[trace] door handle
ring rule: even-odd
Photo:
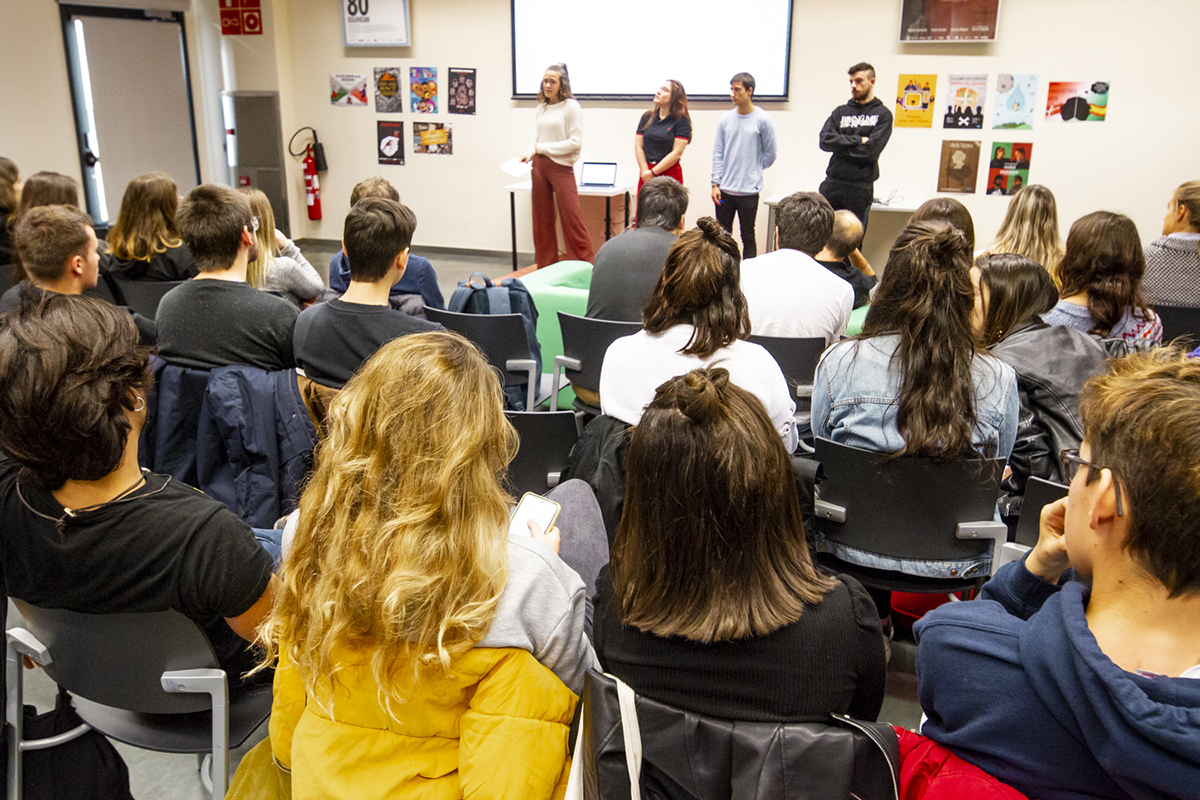
[[[86,166],[90,168],[95,166],[100,160],[89,150],[84,152],[83,160]]]

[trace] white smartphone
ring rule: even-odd
[[[543,533],[549,530],[553,525],[561,508],[560,504],[538,494],[527,492],[523,496],[510,515],[510,526],[508,531],[510,535],[533,536],[528,524],[531,520],[538,526]]]

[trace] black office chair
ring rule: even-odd
[[[578,397],[578,389],[598,397],[601,368],[606,350],[616,339],[636,333],[644,326],[639,322],[613,321],[589,318],[558,311],[558,315],[563,343],[563,355],[554,358],[551,410],[557,410],[557,398],[564,374],[570,370],[569,381],[577,393],[574,407],[592,417],[601,415],[600,408]]]
[[[518,314],[504,314],[492,315],[460,313],[426,307],[425,311],[429,321],[439,323],[449,330],[456,332],[473,342],[481,349],[489,362],[500,371],[504,386],[526,386],[526,409],[531,411],[550,396],[551,375],[538,375],[536,360],[532,359],[522,316]]]
[[[1040,518],[1042,509],[1047,505],[1067,495],[1069,488],[1065,485],[1031,476],[1026,482],[1021,507],[1021,512],[1011,540],[1003,546],[1001,557],[993,567],[993,573],[1008,562],[1020,560],[1037,543],[1040,533]]]
[[[121,303],[148,318],[155,319],[158,307],[162,298],[167,292],[183,283],[183,281],[135,281],[113,276],[112,280],[114,292]]]
[[[1007,526],[993,520],[1005,459],[967,459],[940,465],[927,459],[906,457],[891,458],[889,454],[855,448],[817,437],[814,450],[826,480],[817,484],[814,527],[829,540],[860,550],[895,558],[946,561],[989,559],[996,564],[1007,539]],[[948,593],[981,586],[990,573],[950,578],[925,578],[892,571],[867,568],[822,554],[821,560],[871,586],[892,591]]]
[[[21,751],[54,745],[42,740],[33,743],[22,740],[23,655],[40,665],[51,679],[74,695],[74,709],[85,724],[116,740],[144,749],[174,753],[209,753],[212,771],[202,769],[202,778],[215,798],[224,797],[228,784],[228,748],[242,745],[270,714],[272,694],[270,685],[246,689],[230,701],[227,675],[219,665],[207,637],[193,621],[174,610],[140,613],[91,614],[38,607],[13,599],[26,624],[7,631],[7,722],[10,727],[7,755],[9,800],[21,800]]]
[[[801,338],[771,337],[751,335],[749,341],[760,345],[766,349],[777,362],[797,400],[803,402],[804,408],[798,403],[797,410],[811,410],[812,386],[816,368],[821,356],[826,348],[825,339],[821,337]]]
[[[97,285],[91,289],[86,290],[84,294],[102,299],[114,304],[120,305],[111,283],[113,279],[102,272],[98,277]]]
[[[530,412],[509,412],[505,414],[516,429],[520,439],[518,452],[509,466],[507,480],[510,490],[518,497],[526,492],[543,494],[558,484],[570,453],[580,434],[579,421],[573,411]]]
[[[1154,307],[1154,311],[1159,317],[1163,326],[1163,343],[1169,342],[1181,337],[1188,337],[1192,340],[1192,344],[1200,344],[1200,308],[1194,307],[1179,307],[1160,305]]]

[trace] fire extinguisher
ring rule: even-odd
[[[305,182],[306,202],[309,220],[322,220],[322,215],[319,180],[317,172],[317,165],[312,152],[312,146],[308,145],[306,149],[305,155],[302,161]]]

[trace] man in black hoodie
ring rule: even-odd
[[[874,197],[873,184],[879,175],[878,160],[891,135],[893,119],[885,105],[874,95],[875,71],[872,65],[862,61],[848,70],[852,92],[850,101],[834,110],[820,132],[820,148],[831,153],[826,178],[818,189],[836,210],[844,208],[856,214],[866,228],[869,211]]]

